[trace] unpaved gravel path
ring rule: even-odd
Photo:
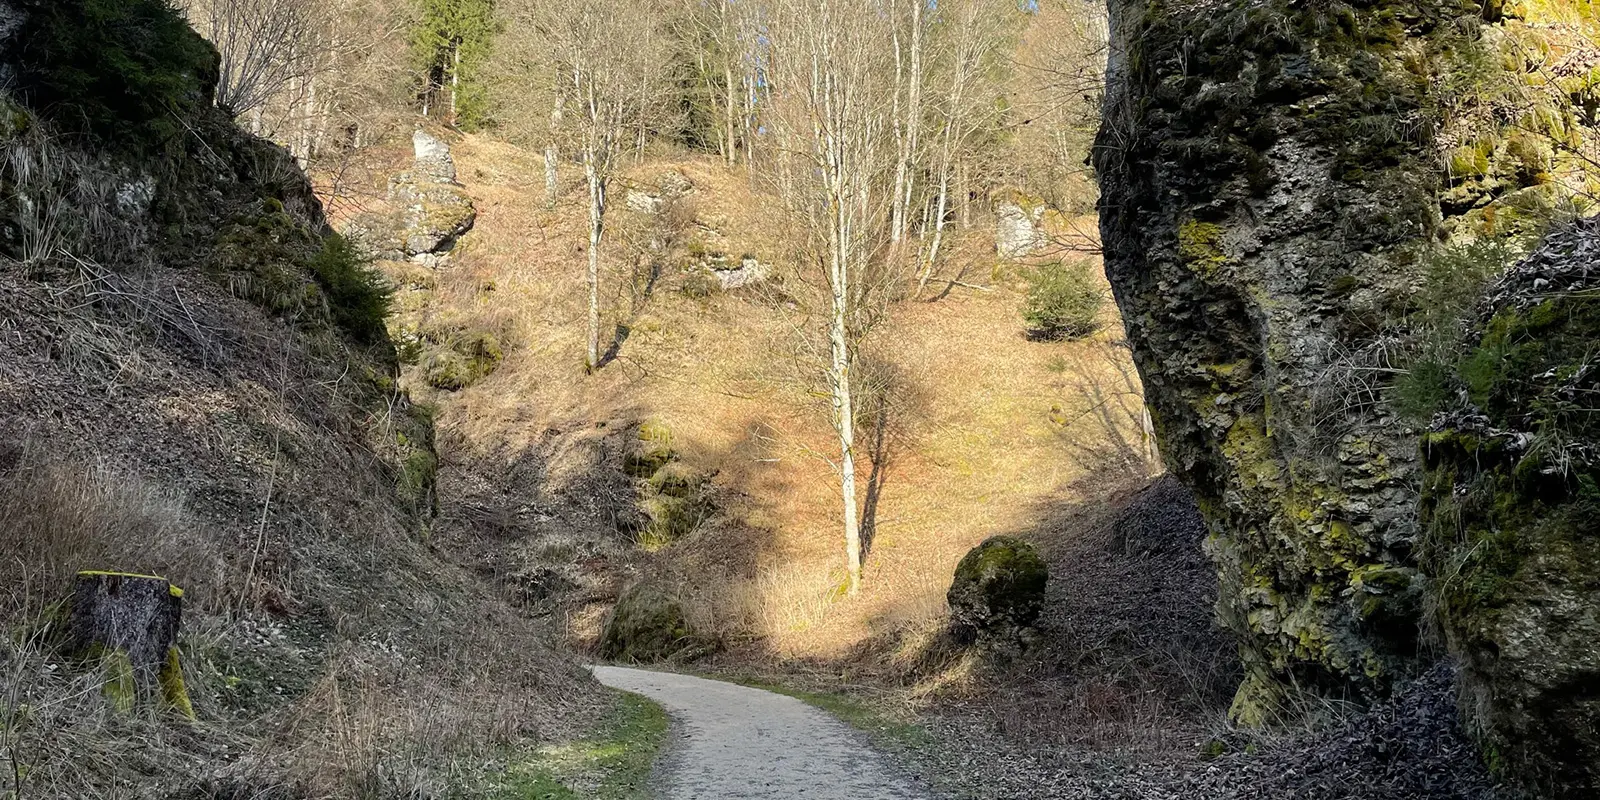
[[[665,800],[755,800],[759,798],[803,798],[807,800],[925,800],[930,796],[897,771],[882,755],[870,749],[859,734],[834,717],[795,698],[730,683],[677,674],[608,666],[592,667],[596,679],[608,686],[644,696],[661,704],[673,719],[675,738],[657,772],[661,797]]]

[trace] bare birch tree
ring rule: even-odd
[[[552,139],[562,138],[583,163],[588,198],[587,325],[585,365],[590,372],[600,367],[601,265],[611,182],[631,134],[642,142],[665,103],[669,41],[665,29],[666,11],[656,0],[526,0],[504,4],[510,26],[528,37],[528,46],[520,49],[525,74],[543,74],[555,77],[547,93],[532,85],[527,88],[537,99],[528,105],[555,109],[549,116]],[[547,203],[553,196],[553,172],[558,149],[553,141],[546,149]]]
[[[891,116],[894,92],[891,33],[881,7],[871,0],[779,0],[763,33],[769,48],[772,95],[769,124],[779,151],[778,189],[804,230],[801,267],[823,292],[825,352],[819,353],[840,453],[837,463],[842,499],[842,523],[850,592],[856,592],[861,582],[862,544],[857,475],[857,409],[852,385],[859,344],[884,306],[883,250],[895,189],[891,185],[895,156]]]

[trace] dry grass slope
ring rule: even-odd
[[[1049,507],[1106,487],[1141,484],[1150,467],[1140,427],[1140,388],[1112,323],[1084,342],[1031,342],[1024,336],[1017,271],[996,264],[984,228],[958,236],[947,273],[986,290],[935,280],[931,302],[902,301],[867,345],[862,367],[872,378],[868,408],[870,549],[864,592],[844,598],[831,439],[818,384],[796,344],[804,309],[785,298],[781,284],[694,297],[685,266],[703,252],[753,256],[784,274],[783,222],[767,196],[712,158],[653,156],[627,173],[613,195],[623,199],[630,185],[651,190],[669,170],[688,178],[693,221],[664,253],[650,254],[651,223],[616,202],[607,249],[608,331],[616,331],[614,359],[595,376],[582,372],[584,207],[573,184],[552,211],[542,209],[539,154],[471,135],[456,143],[457,168],[481,215],[446,267],[419,276],[411,265],[392,268],[421,291],[400,301],[421,328],[489,330],[504,344],[504,360],[492,376],[457,393],[416,391],[438,407],[445,511],[438,535],[465,559],[533,600],[573,586],[579,602],[559,607],[578,642],[591,641],[607,605],[622,585],[645,574],[666,581],[687,597],[695,623],[734,650],[761,659],[840,659],[866,643],[890,648],[940,627],[949,575],[966,550],[991,534],[1032,532]],[[648,419],[668,427],[683,464],[714,477],[719,514],[663,553],[650,557],[632,549],[623,520],[636,500],[635,486],[618,468],[635,426]]]

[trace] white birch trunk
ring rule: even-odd
[[[599,309],[599,261],[603,230],[603,218],[605,207],[605,184],[595,164],[596,155],[592,150],[586,157],[586,176],[588,185],[590,221],[587,283],[588,287],[588,319],[586,369],[591,372],[599,368],[599,346],[600,318]]]

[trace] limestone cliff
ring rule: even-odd
[[[1425,661],[1424,610],[1431,583],[1417,556],[1420,421],[1398,412],[1390,394],[1426,298],[1419,293],[1440,252],[1451,241],[1535,233],[1549,219],[1581,210],[1581,191],[1591,182],[1596,84],[1594,8],[1587,0],[1482,4],[1457,0],[1367,0],[1363,2],[1112,2],[1112,42],[1105,116],[1096,151],[1107,272],[1119,303],[1168,465],[1193,487],[1212,528],[1207,547],[1220,572],[1219,618],[1239,635],[1247,676],[1234,701],[1234,717],[1252,723],[1272,718],[1290,688],[1379,696]]]

